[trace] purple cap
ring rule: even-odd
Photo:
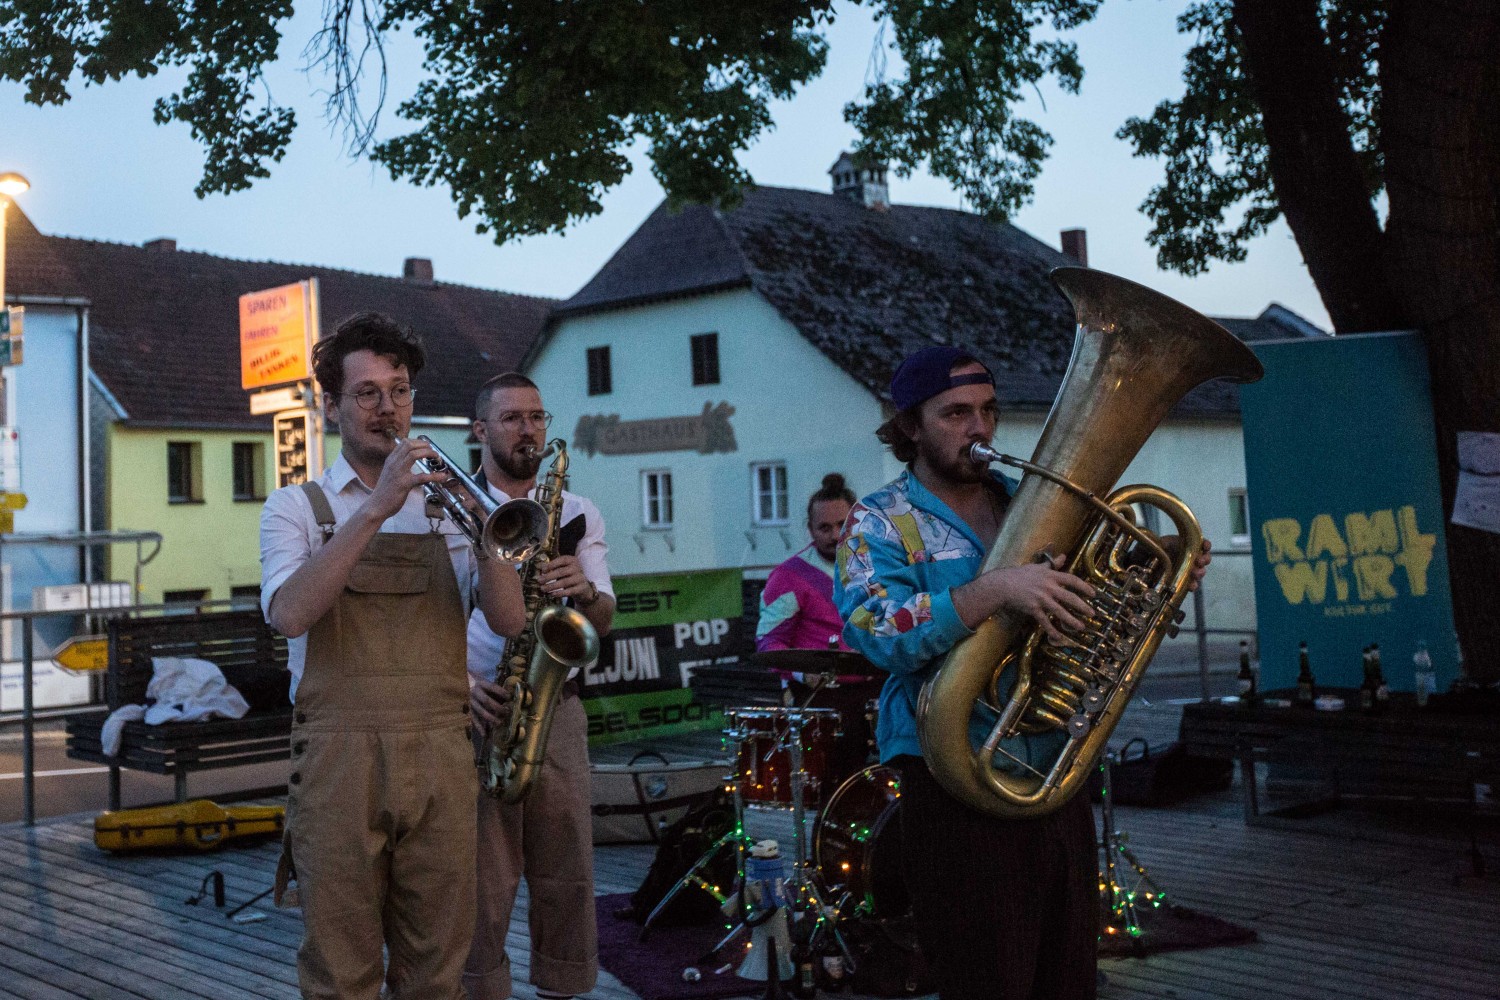
[[[906,410],[916,406],[951,388],[964,385],[981,384],[994,385],[993,375],[985,365],[967,351],[951,346],[934,346],[921,349],[907,357],[898,368],[891,380],[891,397],[898,410]],[[949,375],[952,369],[958,365],[976,363],[985,368],[983,372]]]

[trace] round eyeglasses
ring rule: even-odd
[[[352,396],[360,408],[367,410],[375,410],[379,405],[382,395],[388,395],[394,407],[402,409],[412,406],[416,391],[410,384],[401,384],[390,389],[388,393],[376,387],[367,387],[351,393],[342,393],[341,395]]]

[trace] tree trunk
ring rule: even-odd
[[[1392,274],[1398,294],[1427,343],[1435,406],[1440,473],[1445,510],[1452,510],[1457,477],[1456,432],[1500,432],[1500,113],[1500,4],[1487,0],[1396,0],[1381,46],[1382,122],[1390,208],[1387,230]],[[1484,683],[1500,679],[1500,535],[1450,524],[1446,529],[1455,614],[1469,676]]]
[[[1410,325],[1386,275],[1385,241],[1351,138],[1349,120],[1339,102],[1339,91],[1332,55],[1318,17],[1318,0],[1234,0],[1232,12],[1249,84],[1262,113],[1271,176],[1278,202],[1338,333],[1398,329]]]

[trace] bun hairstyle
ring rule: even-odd
[[[852,490],[847,486],[844,476],[839,473],[829,473],[822,478],[822,487],[810,497],[808,505],[808,520],[812,521],[812,512],[814,504],[827,501],[842,500],[852,506],[856,503],[856,497]]]

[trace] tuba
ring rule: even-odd
[[[538,544],[529,552],[520,573],[527,622],[521,635],[508,644],[501,666],[501,685],[511,695],[509,715],[504,723],[487,729],[475,752],[481,786],[488,795],[510,802],[522,801],[541,769],[548,737],[563,685],[574,668],[584,668],[597,659],[601,645],[596,629],[581,612],[550,600],[541,587],[541,572],[558,551],[569,459],[565,440],[554,439],[540,457],[555,456],[533,500],[524,500],[542,512]],[[522,500],[513,500],[499,508],[503,511]]]
[[[1000,817],[1041,816],[1061,807],[1081,788],[1162,640],[1175,633],[1203,537],[1194,514],[1177,496],[1151,485],[1133,485],[1109,492],[1162,419],[1194,387],[1218,377],[1245,384],[1260,379],[1264,370],[1252,351],[1222,327],[1171,298],[1119,277],[1078,266],[1055,269],[1050,276],[1076,309],[1077,332],[1070,364],[1030,462],[1002,455],[981,444],[970,449],[976,463],[1004,462],[1025,472],[981,573],[1064,554],[1067,570],[1089,581],[1096,591],[1084,633],[1068,635],[1067,645],[1052,644],[1034,625],[989,619],[953,648],[922,689],[918,705],[919,739],[930,770],[947,792],[978,810]],[[1067,740],[1051,763],[1020,760],[1001,744],[1014,736],[1064,731]],[[1171,519],[1183,541],[1174,558],[1151,533],[1136,526],[1132,505],[1154,506]],[[970,747],[969,720],[982,702],[999,715],[980,750]],[[1002,705],[1002,683],[1014,678]]]

